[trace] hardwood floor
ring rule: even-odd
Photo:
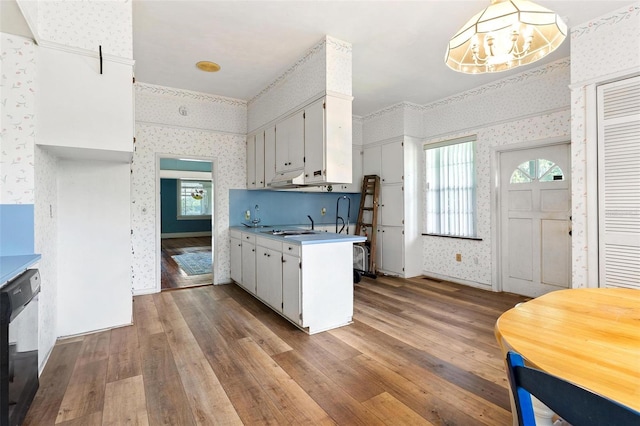
[[[511,425],[507,382],[500,351],[492,331],[498,315],[526,298],[509,294],[497,294],[458,285],[419,278],[405,280],[379,277],[376,281],[365,278],[355,286],[354,324],[311,336],[303,333],[235,285],[209,286],[134,297],[134,325],[57,342],[41,378],[40,388],[24,424],[30,425],[215,424],[284,424],[397,425],[403,424],[466,425]]]
[[[212,284],[212,274],[193,275],[189,276],[182,270],[171,256],[177,255],[189,252],[207,252],[211,253],[212,248],[211,243],[211,236],[205,237],[175,238],[161,239],[161,289],[169,289]]]

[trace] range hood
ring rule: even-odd
[[[298,170],[299,171],[294,171],[276,174],[276,175],[268,185],[269,187],[276,188],[294,188],[299,187],[304,185],[304,171]]]

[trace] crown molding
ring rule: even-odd
[[[613,26],[631,17],[640,15],[640,3],[636,3],[620,9],[596,19],[574,27],[570,30],[571,39],[576,39],[601,29],[606,26]]]
[[[243,100],[216,95],[182,89],[173,88],[140,82],[136,82],[134,85],[135,91],[141,93],[147,93],[177,98],[211,102],[233,106],[247,108],[247,102]]]

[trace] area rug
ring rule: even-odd
[[[211,252],[197,252],[193,253],[187,253],[171,256],[183,271],[188,275],[198,275],[207,274],[212,272],[212,256]]]

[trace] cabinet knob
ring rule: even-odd
[[[252,252],[255,252],[255,249],[252,249]]]
[[[289,249],[291,252],[292,248],[293,247],[288,247],[288,251]]]
[[[270,257],[270,254],[267,254],[267,257]]]

